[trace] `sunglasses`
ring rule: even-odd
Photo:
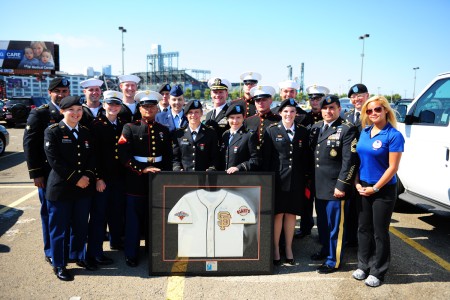
[[[367,109],[366,112],[367,115],[371,115],[373,112],[380,113],[383,111],[383,107],[381,106],[377,107],[373,108],[375,109]]]

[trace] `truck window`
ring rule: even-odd
[[[431,87],[421,97],[416,103],[413,115],[413,124],[441,126],[448,126],[450,117],[450,79],[446,78],[438,81]]]

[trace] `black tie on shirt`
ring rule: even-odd
[[[292,141],[294,133],[293,132],[291,129],[287,129],[286,131],[288,135],[288,136],[290,139]]]
[[[197,133],[196,131],[192,131],[191,135],[192,135],[193,140],[195,141]]]
[[[319,134],[322,135],[329,127],[328,123],[327,125],[326,123],[325,126],[323,128],[322,132]]]
[[[78,134],[79,134],[77,130],[76,129],[72,129],[71,131],[75,138],[78,139]]]
[[[163,112],[167,112],[168,110],[169,109],[165,108],[164,107]]]
[[[215,119],[216,117],[216,109],[214,109],[212,114],[211,119]]]
[[[355,124],[360,118],[360,112],[356,112],[355,117]]]

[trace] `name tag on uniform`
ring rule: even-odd
[[[187,141],[183,141],[182,140],[181,145],[189,145],[189,142]]]
[[[72,143],[72,141],[68,136],[64,136],[62,140],[62,143]]]
[[[276,142],[280,142],[284,141],[284,138],[276,138]]]
[[[233,149],[234,153],[237,153],[238,149],[238,148],[236,145]]]

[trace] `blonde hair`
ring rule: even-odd
[[[33,47],[39,45],[43,48],[43,50],[47,49],[45,42],[41,41],[35,41],[31,42],[30,46]]]
[[[395,110],[392,109],[388,101],[384,96],[378,95],[370,98],[365,102],[361,110],[361,122],[362,128],[364,128],[369,125],[370,126],[373,122],[369,119],[367,114],[366,111],[369,104],[373,102],[377,102],[383,106],[386,112],[386,121],[392,125],[392,127],[397,128],[397,121],[395,115]]]

